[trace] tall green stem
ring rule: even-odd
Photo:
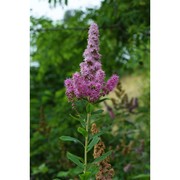
[[[84,174],[86,172],[87,168],[87,154],[88,140],[88,136],[89,126],[90,118],[91,114],[89,112],[87,115],[86,127],[87,135],[85,138],[85,142],[84,153]]]

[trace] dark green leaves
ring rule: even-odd
[[[86,172],[83,174],[79,175],[80,179],[81,180],[89,180],[89,179],[91,176],[91,172]]]
[[[102,102],[106,100],[111,100],[108,98],[103,98],[99,100],[94,104],[97,104]]]
[[[104,110],[101,109],[93,112],[92,111],[92,115],[98,114],[102,114]]]
[[[84,174],[79,175],[80,179],[83,180],[88,180],[92,177],[93,180],[93,176],[94,178],[95,176],[99,170],[99,167],[97,165],[93,164],[88,164],[88,167],[86,173]]]
[[[108,157],[112,152],[113,151],[107,151],[109,152],[105,153],[101,156],[97,158],[93,161],[93,163],[97,163],[102,161]]]
[[[94,137],[90,143],[87,148],[87,151],[89,151],[99,142],[100,138],[96,136],[97,137]]]
[[[86,113],[86,109],[85,108],[87,104],[87,100],[83,99],[77,101],[76,100],[75,105],[78,110],[79,114],[81,114],[81,115]]]
[[[67,7],[68,3],[68,0],[63,0],[65,1],[59,0],[59,5],[61,5],[63,7],[65,4]],[[57,0],[48,0],[48,3],[51,4],[53,3],[54,5],[55,8],[58,3]]]
[[[79,161],[83,159],[77,156],[72,154],[73,153],[68,152],[67,154],[67,158],[73,162],[78,166],[83,169],[84,167],[83,163],[82,163]]]
[[[66,180],[68,178],[69,180],[69,177],[74,177],[82,173],[83,171],[83,169],[78,166],[74,167],[76,168],[71,168],[67,170],[69,171],[61,171],[57,174],[57,178],[63,178],[60,180],[65,179],[66,176]]]
[[[76,143],[79,143],[84,146],[82,142],[75,138],[68,136],[62,136],[61,135],[60,140],[67,141],[72,141]]]

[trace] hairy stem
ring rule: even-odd
[[[84,174],[86,172],[87,168],[87,152],[88,142],[88,138],[89,124],[91,114],[89,112],[87,115],[86,127],[87,135],[85,138],[85,142],[84,153]]]

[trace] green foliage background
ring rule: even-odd
[[[149,173],[150,169],[149,160],[150,152],[149,148],[150,140],[149,128],[150,110],[150,92],[149,88],[150,56],[150,4],[149,0],[104,0],[99,9],[86,9],[86,11],[77,10],[67,11],[62,21],[53,22],[52,20],[45,17],[38,18],[30,16],[31,27],[30,28],[31,50],[30,54],[31,58],[30,75],[30,147],[31,170],[30,171],[32,180],[48,180],[57,178],[62,179],[73,179],[78,171],[71,162],[67,161],[66,154],[67,150],[73,153],[81,156],[83,153],[78,145],[59,141],[59,137],[63,135],[67,135],[80,138],[76,130],[79,123],[69,117],[69,113],[73,113],[72,109],[65,96],[64,80],[72,75],[75,71],[79,71],[79,64],[83,59],[82,54],[87,44],[87,33],[89,25],[92,21],[98,23],[100,34],[100,54],[102,54],[102,63],[107,77],[116,72],[122,78],[125,76],[143,76],[144,82],[143,92],[139,100],[139,106],[136,111],[136,115],[132,115],[115,109],[116,117],[113,123],[108,114],[104,114],[103,123],[98,125],[103,127],[103,125],[108,123],[110,127],[114,124],[118,125],[118,130],[116,134],[110,133],[104,136],[103,139],[107,147],[112,147],[115,151],[115,158],[111,161],[116,173],[114,179],[149,179]],[[144,139],[145,143],[145,149],[142,155],[138,155],[133,151],[125,156],[122,152],[115,149],[119,142],[123,141],[127,144],[131,141],[135,142],[135,147],[139,145],[139,139]],[[132,169],[126,173],[122,168],[129,163],[133,163]],[[48,1],[56,4],[61,2],[61,5],[68,5],[68,1],[55,1]],[[125,121],[130,118],[132,119],[132,126]],[[125,135],[130,131],[135,131],[134,135]]]

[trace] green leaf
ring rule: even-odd
[[[96,104],[100,103],[106,100],[111,100],[108,98],[105,98],[101,99],[98,101],[94,103]]]
[[[41,164],[39,167],[39,171],[42,173],[47,173],[48,172],[48,168],[45,163]]]
[[[79,121],[79,117],[74,116],[71,114],[69,114],[71,118],[72,117],[74,119]]]
[[[32,173],[33,175],[41,173],[43,174],[47,173],[49,169],[48,168],[44,162],[43,164],[42,164],[38,167],[33,167],[32,169]]]
[[[94,107],[92,104],[88,103],[86,107],[86,111],[87,113],[91,113],[93,111]]]
[[[142,180],[143,177],[143,180],[149,180],[150,176],[150,174],[139,174],[141,175],[133,176],[132,179],[141,179]]]
[[[80,113],[82,114],[87,111],[85,111],[86,104],[87,106],[87,101],[82,99],[77,101],[76,100],[75,104],[79,112]]]
[[[99,142],[100,138],[96,136],[95,136],[90,143],[87,148],[87,151],[90,151],[94,146],[95,145]]]
[[[67,141],[72,141],[76,143],[79,143],[84,146],[82,142],[75,138],[68,136],[62,136],[61,135],[60,140]]]
[[[58,177],[67,177],[69,173],[68,171],[62,171],[58,173],[57,176]]]
[[[68,172],[69,172],[69,176],[73,177],[78,175],[82,173],[84,169],[83,169],[78,166],[74,167],[76,168],[70,168]]]
[[[84,128],[85,126],[85,120],[82,116],[78,116],[77,118],[77,116],[73,116],[71,113],[70,116],[71,117],[76,120],[80,121],[81,124]]]
[[[97,165],[93,164],[88,164],[87,170],[90,172],[91,172],[91,176],[95,176],[98,172],[99,171],[99,167]]]
[[[105,111],[101,109],[93,112],[92,111],[92,115],[98,114],[102,114],[103,111]]]
[[[95,137],[98,137],[108,132],[111,128],[111,126],[107,126],[109,127],[104,128],[99,132],[96,134],[90,136],[89,140],[90,140]]]
[[[85,137],[87,137],[88,133],[84,128],[79,127],[77,130],[77,131]]]
[[[98,132],[98,133],[91,136],[90,139],[90,140],[96,137],[98,137],[106,133],[106,131],[100,131],[102,132]]]
[[[67,152],[67,158],[73,162],[81,168],[83,169],[84,167],[83,163],[82,163],[79,161],[83,159],[69,152]]]
[[[91,176],[91,172],[87,172],[89,171],[85,172],[84,174],[79,175],[80,179],[81,180],[89,180],[89,179]]]
[[[93,163],[97,163],[107,158],[112,152],[113,151],[107,151],[109,152],[105,153],[101,156],[97,158],[93,161]]]

